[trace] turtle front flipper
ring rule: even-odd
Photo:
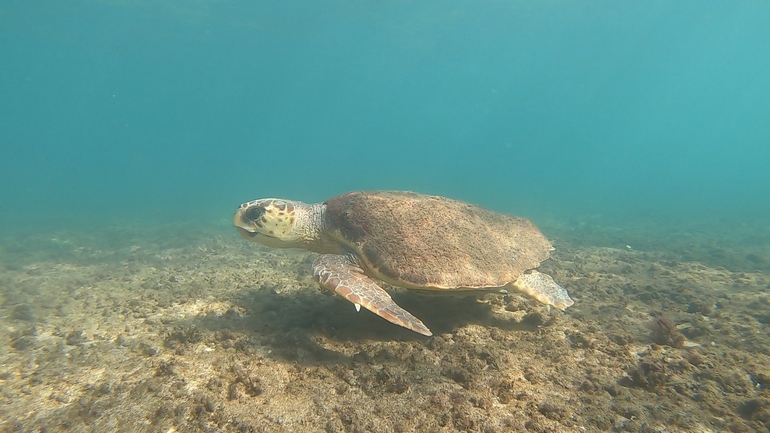
[[[322,287],[329,289],[353,303],[358,311],[362,306],[392,323],[406,328],[426,336],[432,336],[431,331],[417,318],[396,304],[388,293],[367,276],[362,271],[349,256],[326,254],[317,258],[313,264],[313,275]]]
[[[552,305],[558,309],[563,310],[575,303],[564,288],[560,286],[549,275],[533,270],[528,273],[523,274],[511,285],[520,291],[529,295],[550,307]]]

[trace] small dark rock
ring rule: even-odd
[[[535,312],[526,315],[522,318],[521,323],[523,325],[533,326],[538,327],[543,325],[546,321],[540,313]]]
[[[31,307],[27,304],[19,304],[14,307],[11,316],[12,319],[28,321],[34,321],[35,319]]]
[[[233,364],[231,370],[236,377],[232,385],[230,386],[229,393],[236,393],[239,391],[234,387],[240,382],[245,388],[246,394],[252,397],[261,395],[263,391],[260,378],[251,377],[245,368],[238,364]]]
[[[770,423],[770,399],[764,398],[753,398],[742,403],[738,408],[738,413],[745,418],[762,422],[763,423]]]
[[[227,341],[236,339],[237,336],[231,331],[227,329],[221,331],[216,334],[216,339],[219,341]]]
[[[173,367],[173,363],[165,360],[161,360],[156,371],[155,376],[172,376],[176,374]]]
[[[511,381],[501,381],[498,385],[495,393],[499,401],[503,404],[505,404],[514,399],[517,388],[515,383]]]
[[[751,376],[753,382],[761,389],[767,389],[770,385],[770,370],[765,371],[760,371],[756,373]]]
[[[610,384],[605,386],[604,385],[604,390],[609,394],[614,397],[616,397],[622,393],[621,388],[614,384]]]
[[[77,331],[72,331],[66,336],[65,343],[68,345],[73,346],[78,345],[84,342],[85,338],[82,330],[75,330]]]
[[[402,394],[408,390],[409,388],[408,382],[401,376],[397,376],[390,382],[386,388],[388,392],[393,392],[398,394]]]
[[[57,402],[66,404],[70,402],[70,398],[64,395],[56,393],[52,393],[49,397],[49,399]]]
[[[121,334],[116,338],[115,343],[121,346],[128,346],[129,344],[125,335]]]
[[[633,342],[633,338],[629,335],[615,334],[609,336],[610,339],[619,345],[624,346],[625,346]]]
[[[694,301],[688,305],[687,312],[690,313],[697,313],[702,315],[707,316],[711,315],[713,311],[713,304],[709,304],[704,302]]]
[[[208,396],[204,396],[201,401],[203,407],[206,411],[210,413],[215,411],[216,409],[216,405],[212,399]]]
[[[449,378],[456,382],[462,386],[466,386],[469,381],[471,377],[470,373],[466,370],[456,367],[448,367],[443,370],[441,374],[444,376]]]
[[[163,404],[156,410],[154,414],[152,419],[153,423],[157,423],[167,418],[171,412],[171,408],[167,405]]]
[[[592,382],[588,380],[584,380],[580,386],[580,390],[584,392],[592,393],[598,390],[599,388],[597,385]]]
[[[144,355],[149,356],[154,356],[158,354],[158,349],[150,344],[145,342],[141,342],[140,344],[139,342],[139,348]]]
[[[234,400],[238,398],[239,397],[238,382],[232,382],[228,388],[228,397],[227,395],[228,400]]]
[[[207,383],[206,388],[211,391],[218,393],[223,389],[224,385],[223,381],[217,378],[211,378]]]
[[[12,339],[11,343],[11,347],[17,350],[22,351],[26,350],[31,347],[34,343],[34,338],[27,336],[19,336]]]
[[[746,433],[751,431],[753,430],[744,423],[739,421],[734,421],[727,425],[729,431],[732,433]]]
[[[186,403],[180,403],[174,410],[174,414],[179,417],[180,417],[184,416],[187,412],[188,408]]]
[[[650,355],[646,355],[639,363],[638,367],[629,373],[633,386],[649,390],[653,390],[665,384],[668,379],[667,376],[665,362],[663,358]]]
[[[193,344],[203,341],[204,337],[203,333],[195,326],[190,326],[184,327],[180,326],[168,334],[164,345],[169,348],[176,348],[180,345]]]
[[[367,363],[371,362],[371,358],[369,354],[363,351],[360,351],[353,354],[352,359],[354,362],[363,363]]]
[[[702,364],[704,361],[704,357],[698,351],[694,350],[690,350],[685,353],[685,358],[690,364],[694,366],[698,366]]]
[[[556,421],[560,421],[569,418],[569,411],[565,408],[549,402],[545,402],[538,406],[538,411],[543,415],[548,418]]]

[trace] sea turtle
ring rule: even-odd
[[[529,220],[501,214],[467,203],[443,197],[393,191],[361,191],[335,196],[323,203],[311,204],[275,198],[260,199],[241,204],[234,216],[234,225],[244,238],[272,247],[305,249],[322,254],[313,263],[313,274],[320,286],[338,294],[354,304],[357,310],[363,307],[393,323],[427,336],[433,334],[419,319],[397,305],[388,293],[373,280],[381,280],[395,286],[416,290],[455,292],[460,291],[500,291],[505,293],[507,288],[513,288],[530,295],[541,302],[563,310],[573,304],[567,292],[549,276],[534,270],[553,250],[552,245]]]

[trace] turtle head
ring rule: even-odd
[[[240,205],[234,216],[234,225],[244,238],[273,247],[296,247],[301,246],[302,242],[301,230],[296,230],[297,223],[300,219],[298,214],[308,205],[300,202],[273,198],[266,198],[248,202]]]

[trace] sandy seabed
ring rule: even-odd
[[[576,304],[564,312],[552,310],[518,294],[459,298],[393,290],[395,301],[424,321],[436,335],[427,338],[405,330],[318,289],[310,274],[311,252],[268,249],[244,241],[230,228],[223,226],[174,228],[108,227],[97,230],[6,235],[0,246],[0,431],[11,432],[317,432],[503,432],[512,431],[557,432],[606,431],[653,432],[770,432],[770,279],[768,250],[754,244],[750,249],[707,247],[691,236],[673,248],[646,235],[636,236],[647,250],[624,246],[622,234],[587,229],[552,239],[558,250],[541,268],[569,290]]]

